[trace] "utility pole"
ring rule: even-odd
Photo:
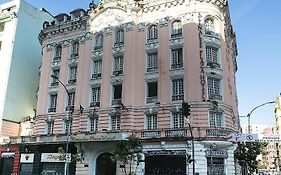
[[[191,125],[190,120],[190,106],[187,102],[183,101],[182,104],[182,112],[183,116],[184,116],[189,119],[188,124],[189,129],[190,131],[192,142],[192,165],[193,175],[195,175],[195,166],[194,151],[194,138]]]

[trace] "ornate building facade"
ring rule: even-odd
[[[45,22],[39,37],[42,44],[43,57],[40,72],[40,84],[38,93],[37,116],[35,123],[35,136],[12,140],[13,143],[27,144],[26,149],[34,145],[39,148],[29,154],[38,154],[33,158],[37,168],[33,168],[34,172],[47,173],[48,171],[63,172],[63,163],[59,161],[48,162],[46,158],[47,154],[57,154],[57,148],[68,146],[71,153],[83,155],[83,161],[71,162],[70,174],[88,174],[93,175],[122,174],[121,165],[109,159],[115,150],[115,143],[129,135],[134,135],[141,139],[143,146],[143,160],[137,168],[137,174],[176,174],[180,175],[193,173],[193,164],[186,161],[186,156],[192,155],[194,147],[195,172],[201,174],[235,174],[234,152],[236,145],[226,140],[229,133],[238,132],[239,127],[235,75],[237,68],[236,59],[237,51],[235,34],[232,29],[227,0],[143,0],[139,1],[127,0],[101,0],[98,5],[90,4],[88,10],[76,9],[69,14],[58,14],[52,23]],[[182,115],[182,101],[188,102],[192,114],[187,118]],[[194,140],[192,145],[192,136],[187,124],[190,124]]]

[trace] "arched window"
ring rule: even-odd
[[[101,34],[97,34],[95,38],[95,49],[101,49],[103,46],[103,35]]]
[[[116,29],[115,38],[115,44],[123,44],[124,42],[124,30],[122,29],[118,29],[117,31]]]
[[[148,35],[147,39],[148,41],[151,40],[159,38],[157,37],[158,35],[158,30],[156,25],[151,25],[148,29]]]
[[[209,18],[207,19],[206,19],[204,24],[205,28],[205,32],[207,33],[208,32],[214,32],[214,26],[215,28],[213,19]]]
[[[79,42],[75,41],[77,42],[73,42],[72,45],[72,55],[77,56],[78,56],[79,52]]]
[[[182,36],[182,25],[180,20],[176,20],[178,21],[174,21],[172,24],[171,38],[178,37]]]
[[[54,61],[59,61],[61,58],[62,50],[62,46],[61,45],[57,45],[55,49],[55,54]]]

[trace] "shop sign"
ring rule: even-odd
[[[184,150],[156,150],[152,151],[146,151],[145,154],[150,156],[163,155],[186,155],[186,151]]]
[[[64,154],[60,153],[42,153],[41,158],[41,162],[64,162],[66,161],[66,157],[67,157],[67,161],[70,162],[71,160],[71,153]]]
[[[4,152],[1,154],[1,158],[13,158],[15,155],[15,153],[13,152]]]
[[[20,162],[23,163],[33,163],[34,158],[34,154],[21,154]]]
[[[227,151],[223,150],[206,150],[205,154],[207,154],[204,156],[208,157],[223,158],[227,158],[228,156],[228,155]]]
[[[96,141],[112,141],[121,140],[125,139],[124,135],[120,134],[112,133],[108,133],[110,134],[105,134],[89,135],[80,135],[72,136],[70,140],[73,142],[79,142]]]

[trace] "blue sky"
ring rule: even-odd
[[[256,106],[265,102],[275,100],[281,91],[281,42],[281,27],[280,22],[281,12],[280,8],[281,4],[281,0],[229,0],[230,11],[234,28],[237,35],[237,41],[239,54],[237,58],[238,64],[238,71],[236,75],[239,105],[239,111],[240,115],[246,115]],[[37,8],[45,7],[51,14],[55,15],[63,12],[68,13],[77,8],[81,8],[88,9],[88,6],[91,0],[25,0]],[[253,111],[251,122],[255,124],[274,124],[274,105],[272,104],[258,109],[254,113]],[[247,122],[245,118],[241,118],[241,122],[242,124]],[[7,0],[0,0],[0,3],[7,2]]]

